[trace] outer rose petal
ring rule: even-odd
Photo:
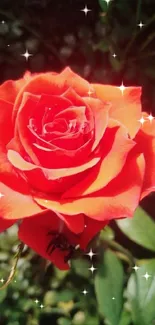
[[[74,216],[64,215],[57,212],[54,213],[58,216],[58,219],[59,217],[62,221],[62,230],[63,228],[63,224],[65,223],[69,230],[74,233],[77,234],[81,233],[82,231],[83,233],[84,227],[84,216],[85,215],[81,214]]]
[[[67,263],[64,263],[64,257],[66,256],[66,252],[64,252],[57,248],[50,256],[46,251],[46,250],[50,240],[50,236],[47,235],[49,231],[55,231],[63,234],[70,244],[75,246],[79,244],[81,248],[85,249],[88,243],[94,236],[98,232],[106,225],[106,222],[101,222],[90,219],[85,216],[85,222],[87,226],[81,234],[75,235],[71,232],[68,229],[64,224],[62,228],[62,222],[53,212],[49,212],[43,216],[34,217],[29,219],[25,219],[20,226],[19,231],[19,238],[30,247],[36,251],[40,255],[54,263],[57,267],[63,270],[69,268]],[[76,223],[76,219],[74,222]]]
[[[42,208],[37,204],[35,203],[30,194],[25,195],[12,189],[8,186],[0,182],[0,192],[4,195],[0,200],[0,216],[1,216],[6,219],[20,219],[20,218],[32,216],[36,214],[40,214],[46,210]]]
[[[69,189],[63,194],[63,198],[79,197],[80,196],[88,195],[94,192],[102,189],[120,173],[126,161],[127,156],[131,150],[135,146],[135,142],[128,138],[127,133],[125,128],[118,124],[118,122],[110,119],[108,127],[105,132],[101,146],[100,151],[101,149],[102,155],[101,162],[95,166],[91,172],[80,182],[73,187]]]
[[[143,115],[144,119],[146,116],[146,121],[141,127],[141,128],[137,134],[135,140],[136,141],[138,145],[137,147],[139,151],[144,153],[144,155],[146,166],[144,180],[142,191],[141,199],[143,198],[150,193],[150,192],[155,191],[155,121],[154,119],[151,123],[149,122],[151,121],[147,120],[148,114]]]
[[[2,219],[4,218],[0,218],[0,232],[6,231],[5,230],[13,225],[16,221],[17,220],[10,220],[12,221],[8,220],[10,221],[6,220]]]
[[[108,221],[101,221],[90,219],[92,218],[85,217],[85,226],[86,226],[84,230],[81,234],[79,240],[80,248],[85,250],[88,244],[98,232],[104,228],[108,223]]]
[[[0,98],[0,144],[3,146],[5,146],[9,141],[13,135],[12,119],[12,115],[13,105],[10,103],[5,101]],[[7,130],[6,128],[7,125]]]
[[[86,96],[89,90],[90,86],[88,82],[79,76],[70,69],[66,68],[59,74],[54,74],[50,72],[48,73],[39,74],[35,77],[31,79],[28,83],[17,96],[14,108],[14,113],[13,115],[16,119],[16,115],[22,100],[23,93],[26,92],[30,92],[30,93],[39,95],[45,93],[43,94],[56,95],[60,95],[64,93],[69,87],[71,87],[81,96]]]
[[[73,199],[59,200],[53,197],[46,199],[42,199],[38,197],[34,198],[36,202],[45,208],[60,212],[65,214],[72,215],[83,213],[90,218],[102,221],[111,219],[116,218],[121,218],[129,216],[132,216],[139,202],[143,180],[145,168],[145,163],[144,158],[142,153],[136,157],[129,157],[122,171],[117,178],[116,178],[106,187],[101,191],[96,192],[94,196],[90,195],[82,198]]]
[[[51,261],[53,263],[60,269],[65,270],[69,269],[69,264],[64,262],[64,258],[66,254],[67,253],[59,250],[61,249],[56,249],[50,256],[46,251],[50,240],[50,236],[47,235],[49,231],[54,230],[58,231],[59,227],[59,219],[54,219],[52,223],[47,219],[47,223],[44,216],[44,224],[38,222],[38,218],[25,219],[20,226],[18,235],[20,240],[22,241],[40,255],[46,259]]]
[[[105,85],[93,84],[93,86],[96,92],[97,97],[105,101],[108,101],[112,103],[112,105],[109,111],[109,114],[111,118],[116,119],[122,123],[128,128],[130,136],[133,138],[137,132],[140,126],[139,122],[138,121],[141,117],[141,103],[140,99],[141,95],[141,87],[126,87],[123,93],[123,95],[121,91],[118,87],[114,86]]]
[[[9,80],[3,83],[0,87],[0,99],[7,101],[11,103],[15,103],[14,102],[18,94],[21,89],[26,83],[26,78],[21,78],[23,79],[15,80]]]

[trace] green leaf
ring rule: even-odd
[[[98,269],[95,279],[95,287],[97,299],[99,306],[100,314],[107,318],[111,325],[118,325],[119,323],[121,313],[122,309],[123,295],[123,287],[124,279],[123,268],[121,263],[114,253],[110,251],[106,251],[103,259]]]
[[[127,297],[131,305],[131,308],[132,318],[135,325],[150,325],[154,324],[152,322],[155,318],[155,275],[154,277],[155,271],[155,259],[153,259],[148,262],[142,265],[136,273],[131,275],[131,276],[128,283],[127,292]],[[147,273],[151,276],[146,280],[143,275]]]
[[[131,315],[128,311],[124,309],[121,315],[121,319],[120,320],[119,325],[130,325],[131,323]]]
[[[108,7],[107,2],[104,0],[99,0],[99,3],[101,8],[105,13],[107,11]]]
[[[113,229],[108,226],[106,226],[102,231],[101,229],[100,236],[101,241],[102,239],[105,240],[103,239],[113,240],[115,236]]]
[[[134,217],[130,219],[128,218],[121,220],[116,221],[117,225],[126,236],[136,243],[152,251],[155,251],[155,224],[154,222],[144,210],[140,207],[138,207],[135,212]]]
[[[89,268],[90,266],[90,264],[86,259],[78,258],[74,260],[72,260],[71,265],[72,263],[72,268],[76,274],[77,275],[85,278],[89,278],[90,274]]]

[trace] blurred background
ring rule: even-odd
[[[155,116],[155,0],[86,0],[0,0],[0,82],[10,79],[16,79],[22,76],[28,70],[32,72],[55,71],[60,72],[64,67],[69,66],[76,72],[91,82],[96,82],[121,86],[122,81],[125,86],[142,85],[142,108]],[[16,276],[8,288],[0,292],[0,325],[118,325],[151,325],[155,324],[155,217],[154,201],[155,195],[152,194],[142,201],[141,205],[144,210],[138,208],[134,221],[112,222],[90,246],[96,254],[91,260],[90,256],[84,254],[73,261],[70,271],[63,272],[50,265],[26,247],[18,264]],[[0,285],[8,277],[16,250],[18,242],[17,237],[17,227],[14,226],[0,236]],[[93,265],[97,269],[93,273],[88,269]],[[23,54],[28,51],[31,56],[27,59]],[[87,14],[82,11],[85,7],[90,10]],[[133,268],[136,264],[141,268],[137,271]]]

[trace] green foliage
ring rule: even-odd
[[[149,325],[154,324],[153,322],[155,319],[155,259],[153,259],[144,263],[139,269],[136,274],[132,274],[129,280],[128,286],[127,289],[127,296],[131,305],[131,309],[133,321],[135,325]],[[150,276],[147,281],[143,276],[147,274]]]
[[[96,276],[95,281],[95,285],[97,298],[99,306],[99,310],[102,315],[107,318],[111,325],[117,325],[119,322],[122,309],[123,301],[123,295],[122,297],[124,280],[123,273],[123,269],[121,264],[119,260],[114,253],[110,251],[106,251],[104,255]]]
[[[123,233],[132,240],[138,244],[144,247],[153,251],[155,251],[155,223],[141,207],[137,208],[135,213],[134,218],[115,221]]]

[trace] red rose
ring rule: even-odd
[[[26,75],[23,79],[16,81],[7,81],[0,88],[0,190],[1,194],[0,205],[0,231],[4,230],[18,220],[22,220],[19,229],[19,238],[41,255],[55,263],[60,269],[68,268],[67,260],[75,246],[79,244],[84,250],[91,238],[112,219],[132,216],[140,200],[155,188],[155,121],[150,122],[147,113],[143,115],[146,121],[143,126],[138,120],[142,117],[140,100],[141,88],[130,87],[126,88],[123,94],[118,87],[111,86],[90,84],[68,68],[59,74],[47,73],[30,76]]]

